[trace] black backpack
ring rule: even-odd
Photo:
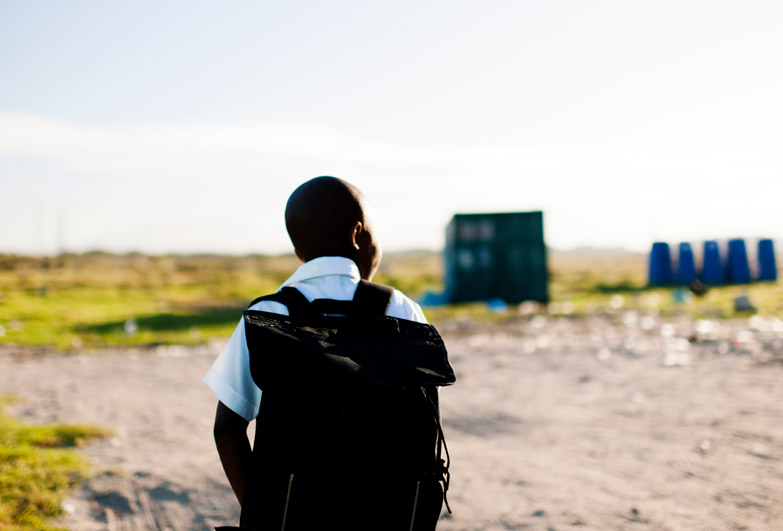
[[[449,459],[440,422],[437,386],[454,384],[455,378],[441,337],[431,325],[385,316],[394,290],[388,287],[361,280],[352,301],[316,300],[311,303],[296,289],[288,286],[275,294],[257,299],[285,303],[291,316],[248,310],[243,313],[252,377],[263,393],[256,429],[252,470],[246,482],[240,522],[241,529],[294,531],[327,529],[395,531],[434,530],[439,518],[446,495],[449,483]]]

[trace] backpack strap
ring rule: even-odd
[[[370,282],[362,279],[357,286],[353,301],[358,311],[364,315],[385,316],[391,303],[394,291],[391,287]]]
[[[275,293],[257,298],[250,303],[249,308],[261,301],[271,301],[281,303],[287,307],[291,316],[298,315],[317,313],[321,310],[331,310],[359,315],[376,316],[385,316],[391,303],[394,292],[393,288],[383,285],[361,280],[358,284],[352,301],[338,301],[327,299],[317,299],[311,303],[299,290],[291,286],[284,287]]]
[[[268,301],[277,302],[284,305],[288,308],[290,315],[300,314],[306,312],[309,304],[310,304],[306,297],[297,289],[291,286],[285,286],[276,293],[256,298],[248,305],[248,309],[260,301]]]
[[[443,501],[450,515],[452,512],[447,498],[447,494],[450,484],[450,474],[449,470],[450,462],[450,457],[442,427],[439,406],[439,401],[437,389],[430,386],[423,386],[420,388],[425,400],[429,403],[432,408],[436,427],[436,454],[434,475],[442,485],[443,495]],[[443,453],[445,450],[445,459],[443,459]]]

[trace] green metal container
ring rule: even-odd
[[[529,212],[473,214],[456,214],[447,226],[445,256],[445,280],[447,297],[450,302],[464,302],[499,298],[508,303],[516,304],[526,300],[548,302],[548,281],[547,256],[543,233],[543,216],[541,211]]]

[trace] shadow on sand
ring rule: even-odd
[[[242,307],[230,307],[228,308],[208,308],[196,312],[168,313],[161,313],[138,317],[133,320],[136,326],[141,329],[157,332],[175,332],[186,331],[195,327],[216,326],[236,324],[242,316]],[[124,328],[127,323],[126,319],[116,321],[109,321],[80,327],[80,331],[101,334],[108,334]]]

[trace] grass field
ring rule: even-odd
[[[61,505],[68,489],[87,476],[88,470],[86,458],[72,449],[91,439],[109,435],[108,430],[87,426],[53,424],[42,426],[25,425],[4,414],[3,409],[15,400],[10,397],[0,395],[0,529],[12,531],[47,531],[57,529],[47,525],[47,519],[62,513]]]
[[[771,282],[713,287],[704,295],[696,296],[685,287],[647,288],[647,256],[639,254],[606,254],[582,255],[573,253],[555,254],[550,263],[550,291],[552,300],[556,302],[571,301],[576,313],[588,313],[621,308],[659,312],[665,316],[684,313],[697,318],[723,318],[746,317],[749,312],[735,312],[734,299],[743,295],[748,297],[761,315],[783,316],[783,285],[779,282]]]
[[[149,256],[140,254],[114,255],[101,252],[45,258],[0,255],[0,342],[22,346],[49,348],[68,351],[132,345],[197,344],[228,337],[247,303],[255,297],[272,291],[294,271],[299,262],[292,256]],[[701,298],[685,290],[673,288],[646,289],[646,256],[633,254],[582,254],[553,252],[550,257],[550,305],[522,305],[523,313],[581,314],[628,309],[651,311],[667,315],[686,312],[696,317],[723,318],[742,316],[734,311],[733,300],[740,295],[747,295],[761,314],[783,316],[783,289],[780,282],[715,288]],[[442,261],[438,252],[413,252],[387,255],[375,280],[398,288],[415,298],[426,292],[442,290]],[[497,313],[482,303],[426,308],[427,316],[436,323],[451,319],[493,320],[518,317],[517,308]]]

